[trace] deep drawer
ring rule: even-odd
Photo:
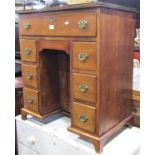
[[[22,67],[22,72],[23,82],[25,86],[30,86],[36,88],[37,88],[37,82],[38,84],[37,79],[37,69],[36,65],[27,65],[23,64]]]
[[[73,82],[73,98],[86,101],[96,103],[96,95],[97,91],[96,86],[96,76],[85,75],[81,74],[74,73],[72,74]]]
[[[31,16],[32,15],[27,16],[23,16],[19,23],[20,33],[22,35],[33,35],[59,36],[96,36],[96,13],[95,13],[89,12],[91,13],[76,13],[68,14],[70,13],[65,14],[53,15],[55,14],[43,15],[39,16],[37,19],[35,15]]]
[[[34,112],[37,112],[38,114],[39,110],[39,104],[38,106],[39,102],[38,91],[37,91],[24,87],[24,91],[23,89],[24,95],[24,108],[28,110],[30,110]]]
[[[82,129],[86,130],[93,133],[95,132],[95,108],[93,107],[87,106],[82,104],[76,103],[74,101],[73,106],[73,114],[72,112],[73,118],[73,124],[74,126],[79,128]]]
[[[22,47],[20,47],[22,59],[23,61],[27,61],[36,62],[36,41],[35,40],[31,40],[21,39],[20,42],[20,46]]]

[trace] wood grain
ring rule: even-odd
[[[20,20],[19,24],[20,32],[22,35],[31,35],[50,36],[96,36],[96,14],[91,12],[87,13],[72,13],[72,15],[66,13],[57,15],[56,14],[46,15],[42,15],[37,18],[34,16],[28,17],[24,17]],[[88,22],[88,26],[83,30],[78,27],[78,22],[81,20],[85,20]],[[27,30],[24,29],[24,23],[28,23],[30,24],[30,28]],[[53,29],[49,29],[49,25],[53,27]],[[69,22],[70,23],[66,25],[65,22]],[[53,20],[53,22],[50,21],[51,17]],[[73,31],[70,31],[71,30]]]
[[[128,13],[128,14],[120,11],[103,9],[101,15],[101,39],[100,64],[100,106],[99,113],[100,117],[99,122],[99,135],[101,135],[122,120],[130,115],[131,104],[132,84],[132,71],[133,49],[134,33],[135,23],[133,14]]]
[[[24,108],[37,113],[39,112],[38,104],[39,105],[38,91],[37,91],[24,87],[23,91],[24,93]],[[31,95],[32,99],[32,103],[29,102],[28,99]]]
[[[82,100],[94,103],[95,105],[96,103],[96,76],[85,75],[76,73],[73,73],[72,76],[73,80],[72,78],[73,82],[72,86],[73,88],[73,98]],[[88,90],[85,92],[80,92],[80,85],[83,85],[84,84],[88,86]]]
[[[35,65],[31,65],[23,64],[22,67],[22,74],[23,82],[25,86],[29,86],[35,88],[39,87],[38,86],[38,82],[37,77],[38,77],[37,72],[37,66]],[[30,73],[32,77],[29,79],[28,76]]]
[[[21,39],[20,42],[20,47],[22,59],[23,61],[27,61],[36,62],[36,41],[31,39]],[[25,48],[29,48],[31,50],[30,54],[26,54],[25,49]]]
[[[73,69],[87,70],[90,71],[96,71],[97,66],[96,62],[97,64],[96,47],[96,43],[94,42],[74,42],[72,43],[73,59]],[[79,55],[80,53],[84,53],[88,55],[88,57],[85,62],[80,61],[79,59]]]
[[[134,39],[135,23],[135,14],[130,9],[105,4],[103,5],[98,3],[93,5],[77,6],[64,8],[54,11],[54,8],[40,11],[29,11],[21,13],[20,24],[20,35],[21,39],[29,39],[36,40],[36,51],[37,59],[36,63],[25,61],[22,63],[29,65],[36,65],[38,68],[37,78],[39,95],[38,114],[37,113],[27,109],[23,110],[22,118],[26,118],[26,113],[31,114],[37,117],[42,118],[47,115],[63,110],[71,112],[71,126],[69,130],[89,139],[94,145],[97,152],[101,152],[106,141],[117,131],[130,121],[131,117],[132,80]],[[89,56],[84,65],[78,61],[77,56],[79,52],[88,52]],[[80,30],[77,25],[78,20],[88,20],[88,26],[85,30]],[[87,84],[88,88],[87,91],[82,93],[79,89],[80,84]],[[23,22],[30,22],[30,30],[23,30]],[[81,122],[78,117],[82,114],[88,117],[85,122]],[[49,25],[55,26],[53,30],[49,30]],[[53,21],[49,21],[49,18],[53,18]],[[68,25],[64,25],[65,21]]]
[[[60,109],[60,94],[59,71],[59,56],[58,52],[50,50],[44,50],[39,53],[39,71],[40,95],[40,105],[39,110],[40,108],[40,113],[43,114]]]
[[[82,104],[76,103],[74,101],[73,106],[73,122],[74,126],[85,130],[89,132],[90,132],[94,133],[95,131],[95,108],[93,107],[87,106]],[[85,122],[81,122],[79,116],[80,118],[81,113],[82,114],[88,117],[88,120]]]

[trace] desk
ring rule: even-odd
[[[22,110],[22,118],[26,119],[27,113],[37,118],[42,119],[50,115],[52,115],[61,111],[66,112],[71,115],[71,125],[68,130],[88,139],[93,143],[97,152],[101,152],[105,143],[112,135],[129,122],[132,116],[130,110],[130,106],[132,94],[132,64],[134,44],[135,18],[135,10],[125,7],[101,2],[88,4],[58,7],[53,7],[42,10],[34,10],[24,11],[19,13],[19,19],[20,42],[22,61],[22,72],[24,87],[24,107]]]

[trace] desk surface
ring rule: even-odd
[[[61,10],[69,10],[78,9],[87,8],[100,7],[114,9],[127,11],[136,12],[138,11],[136,9],[131,7],[127,7],[125,6],[112,3],[104,2],[98,2],[94,3],[90,3],[82,4],[72,5],[56,6],[48,7],[38,10],[26,10],[18,11],[15,13],[20,14],[30,13],[49,12]]]

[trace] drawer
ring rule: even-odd
[[[85,75],[81,74],[74,73],[72,74],[73,82],[72,80],[73,88],[73,98],[86,101],[96,103],[96,90],[97,92],[96,85],[96,76]]]
[[[38,91],[37,91],[24,87],[24,92],[23,90],[24,94],[24,108],[38,113],[38,109],[39,107],[38,106],[39,102],[38,104],[39,100],[38,95]]]
[[[62,14],[58,14],[40,15],[39,18],[36,18],[36,16],[30,16],[32,15],[27,16],[23,16],[19,23],[20,34],[23,35],[33,35],[60,36],[96,36],[96,13],[95,13],[89,12],[91,13],[73,13],[69,14],[69,13]]]
[[[72,46],[73,58],[72,57],[73,61],[73,69],[78,69],[85,70],[96,71],[97,65],[97,56],[96,51],[97,53],[96,44],[95,42],[73,42]]]
[[[42,126],[36,127],[39,123],[37,123],[34,121],[35,123],[32,124],[31,119],[30,117],[30,121],[27,123],[25,123],[25,124],[19,121],[17,121],[17,135],[18,141],[19,153],[23,151],[23,152],[27,151],[25,152],[36,152],[37,154],[37,155],[50,155],[52,154],[52,149],[54,149],[54,146],[52,144],[52,136],[50,136],[50,133],[46,132],[43,131],[43,129],[41,130],[38,128]],[[28,149],[26,150],[21,150],[21,144],[23,147],[23,145]],[[24,154],[26,155],[30,155],[32,154]],[[18,154],[21,155],[25,155],[23,154]],[[34,155],[36,155],[36,154],[34,153]]]
[[[25,86],[30,86],[36,88],[37,88],[37,69],[36,65],[27,65],[23,64],[22,67],[22,74],[23,82]]]
[[[85,105],[77,103],[74,102],[73,105],[73,111],[72,116],[73,114],[72,118],[73,116],[73,124],[74,126],[79,128],[82,129],[86,130],[93,133],[95,132],[95,109],[96,108]]]
[[[22,144],[18,143],[18,154],[21,155],[40,155],[38,154],[27,147]]]
[[[21,48],[20,46],[22,59],[24,61],[27,61],[36,62],[36,41],[34,40],[30,40],[22,39],[20,40],[20,44]]]

